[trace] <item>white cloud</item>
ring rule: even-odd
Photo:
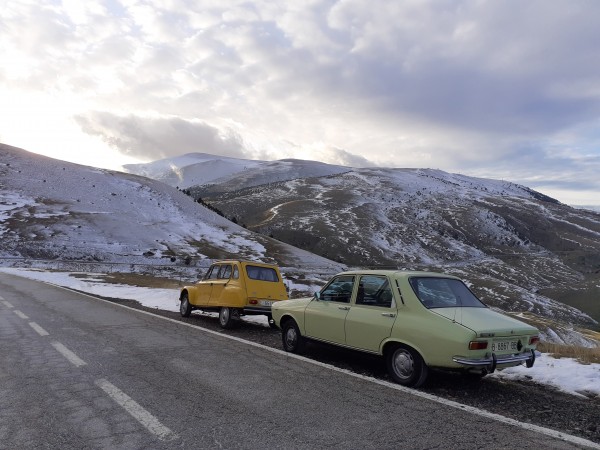
[[[88,134],[97,136],[112,147],[124,153],[138,158],[151,160],[162,159],[169,156],[195,152],[204,152],[236,157],[244,157],[243,148],[239,138],[235,133],[223,134],[217,129],[201,122],[184,120],[177,117],[166,118],[158,117],[118,116],[108,113],[95,112],[84,116],[78,116],[76,120],[84,131]]]
[[[259,1],[124,0],[79,2],[71,0],[61,2],[20,0],[6,4],[0,12],[0,88],[17,96],[41,95],[69,105],[61,122],[72,123],[75,116],[83,128],[76,130],[71,126],[53,130],[55,140],[63,131],[65,140],[93,139],[145,160],[190,151],[211,151],[232,155],[280,157],[314,157],[415,167],[425,166],[473,174],[520,173],[519,181],[546,176],[549,185],[555,182],[558,160],[564,176],[582,182],[589,172],[578,160],[600,154],[595,130],[600,118],[600,60],[596,57],[600,33],[600,4],[582,0],[477,2],[450,0],[386,2],[374,6],[365,0]],[[0,127],[0,139],[10,138],[9,144],[22,146],[39,122],[32,121],[20,134]],[[594,176],[582,190],[600,190]],[[570,154],[559,159],[553,156],[562,149]],[[52,114],[47,108],[37,115]],[[524,168],[524,161],[537,162]]]

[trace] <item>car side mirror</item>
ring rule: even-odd
[[[316,291],[318,292],[315,292],[313,298],[318,301],[322,299],[320,295],[320,292]]]

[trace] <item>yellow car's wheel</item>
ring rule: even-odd
[[[188,294],[184,293],[181,298],[180,301],[180,313],[182,317],[189,317],[191,313],[192,309],[192,305],[189,302]]]
[[[239,322],[240,318],[238,309],[226,307],[221,307],[219,311],[219,323],[222,328],[226,329],[230,329],[236,326]]]

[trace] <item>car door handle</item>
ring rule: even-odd
[[[350,307],[344,306],[339,306],[338,308],[341,310],[350,310]]]
[[[390,318],[396,317],[396,314],[392,313],[382,313],[381,315],[385,317],[392,317]]]

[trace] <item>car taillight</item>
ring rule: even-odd
[[[473,341],[469,342],[469,350],[482,350],[487,349],[488,346],[488,342],[486,341]]]
[[[249,302],[249,304],[255,305],[258,304],[258,300],[254,299],[250,299]]]
[[[539,344],[540,340],[539,336],[531,336],[529,340],[529,345]]]

